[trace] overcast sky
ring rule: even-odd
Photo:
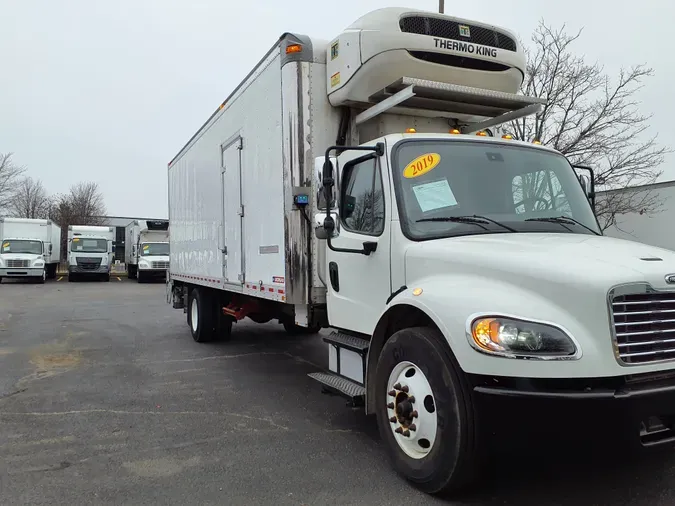
[[[65,192],[72,183],[84,180],[97,181],[103,190],[109,215],[162,218],[167,216],[167,163],[271,46],[282,32],[291,31],[330,40],[362,14],[384,6],[406,6],[437,11],[438,0],[419,0],[395,3],[385,0],[342,0],[335,2],[260,0],[237,2],[230,0],[0,0],[0,152],[14,152],[14,162],[26,166],[31,176],[41,179],[51,193]],[[645,62],[656,70],[639,96],[644,113],[654,113],[653,129],[672,148],[674,104],[672,89],[675,76],[671,46],[675,7],[664,0],[623,1],[595,0],[567,0],[563,2],[484,0],[477,2],[446,0],[446,13],[508,27],[527,40],[540,18],[556,25],[567,24],[571,30],[585,28],[576,50],[603,63],[608,71],[615,72],[622,66]],[[672,156],[664,165],[667,179],[675,178]]]

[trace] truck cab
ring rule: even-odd
[[[6,218],[0,218],[0,281],[4,278],[25,278],[34,280],[43,284],[46,280],[55,278],[60,257],[61,231],[59,226],[46,219]]]
[[[68,236],[68,281],[70,282],[85,278],[109,281],[112,265],[114,249],[114,228],[102,226],[78,226],[74,225],[69,227]]]
[[[127,246],[125,262],[129,278],[136,279],[140,283],[150,279],[165,279],[170,259],[168,220],[135,220],[126,227],[125,237]]]
[[[47,277],[44,256],[50,254],[51,245],[45,245],[41,240],[32,238],[12,237],[2,239],[0,251],[0,281],[6,277],[21,277],[34,279],[43,284]]]

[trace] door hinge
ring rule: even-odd
[[[240,210],[238,214],[240,217],[244,217],[244,205],[241,205],[240,208]]]
[[[242,283],[244,282],[244,273],[240,273],[238,276],[238,281]]]

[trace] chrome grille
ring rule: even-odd
[[[24,259],[9,259],[7,260],[6,260],[8,269],[9,268],[25,268],[30,266],[30,260]]]
[[[169,262],[165,261],[153,261],[152,264],[152,268],[155,269],[168,269],[169,267]]]
[[[613,297],[611,301],[613,321],[620,360],[628,364],[642,364],[658,361],[675,359],[675,292],[648,292],[644,293],[620,295]]]

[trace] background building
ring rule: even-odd
[[[647,185],[637,186],[603,192],[598,192],[597,200],[616,197],[622,202],[630,201],[635,212],[616,215],[616,224],[608,228],[605,232],[607,236],[636,241],[655,246],[675,250],[675,181],[666,181]],[[656,202],[659,208],[656,212],[647,213],[640,210],[640,202]]]

